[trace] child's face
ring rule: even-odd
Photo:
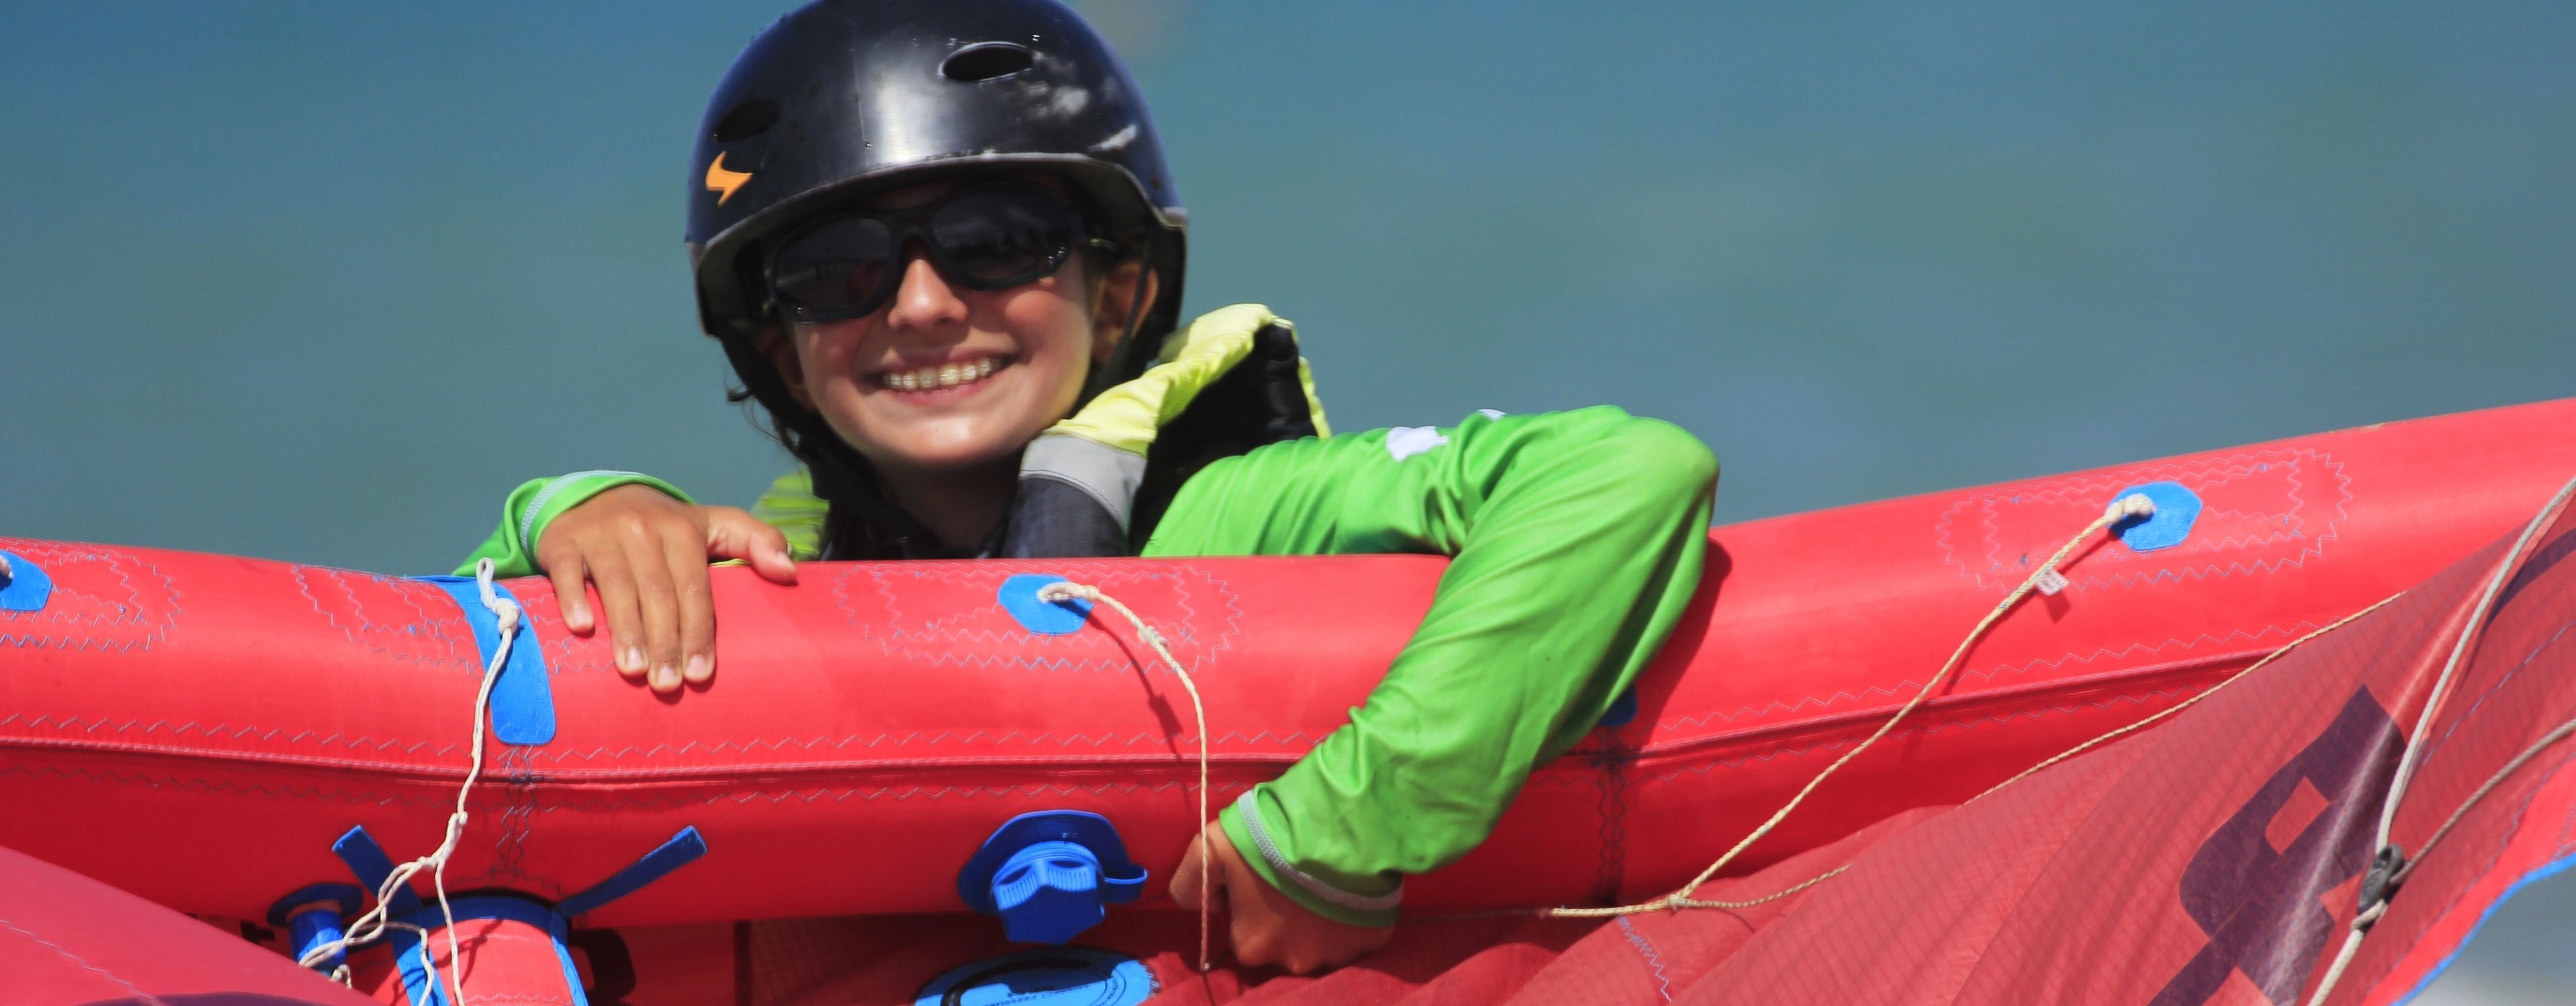
[[[836,433],[889,476],[950,471],[1011,463],[1039,433],[1071,412],[1092,366],[1105,362],[1123,328],[1129,292],[1138,272],[1132,265],[1113,269],[1106,283],[1090,273],[1081,254],[1072,255],[1055,273],[1014,287],[982,292],[952,282],[914,246],[902,261],[900,287],[885,305],[861,318],[789,326],[786,338],[772,341],[769,354],[796,397],[823,417]],[[893,210],[925,204],[957,186],[953,182],[901,189],[869,202],[871,208]]]

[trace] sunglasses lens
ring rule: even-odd
[[[781,302],[809,317],[849,317],[867,313],[883,298],[893,270],[894,248],[893,233],[883,221],[865,218],[846,218],[809,231],[781,249],[774,260],[771,277],[774,293]]]
[[[959,280],[988,289],[1011,286],[1045,276],[1061,265],[1076,239],[1077,223],[1072,209],[1061,202],[1040,193],[1005,189],[965,192],[939,208],[930,219],[928,236]]]

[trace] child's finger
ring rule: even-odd
[[[641,528],[625,542],[625,552],[634,585],[635,600],[641,616],[642,643],[648,668],[648,683],[655,692],[671,693],[680,687],[679,603],[665,551],[658,535]]]
[[[588,566],[575,551],[545,563],[545,569],[554,589],[558,608],[565,627],[576,634],[589,635],[595,628],[586,588],[589,574]]]
[[[715,630],[715,614],[712,603],[706,550],[696,542],[674,536],[665,540],[665,557],[676,595],[681,680],[692,685],[704,684],[711,679],[714,669],[713,637]]]
[[[633,580],[623,551],[615,546],[589,550],[585,555],[593,584],[598,592],[615,664],[621,673],[631,680],[643,681],[649,667],[643,647],[644,634]]]
[[[755,569],[766,579],[778,584],[795,584],[797,574],[796,566],[783,532],[764,523],[752,534],[748,558]]]
[[[764,579],[781,584],[794,584],[796,574],[795,565],[783,532],[744,511],[730,508],[708,508],[708,534],[707,555],[715,558],[747,560]]]

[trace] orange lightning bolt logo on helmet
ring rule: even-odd
[[[753,177],[751,173],[728,170],[724,164],[724,154],[720,153],[710,162],[703,181],[707,190],[718,193],[718,206],[722,204]]]

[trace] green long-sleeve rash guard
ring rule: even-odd
[[[1258,873],[1310,910],[1352,925],[1393,923],[1404,877],[1450,863],[1483,841],[1535,766],[1571,748],[1633,681],[1683,614],[1701,575],[1716,474],[1716,460],[1695,438],[1676,427],[1606,407],[1521,417],[1479,414],[1452,428],[1405,428],[1273,444],[1210,465],[1188,480],[1142,551],[1151,557],[1420,553],[1452,556],[1424,620],[1362,707],[1277,780],[1256,786],[1220,815],[1226,834]],[[621,473],[586,473],[520,487],[502,527],[476,556],[494,558],[505,575],[535,573],[527,554],[545,519],[606,488],[646,479]]]

